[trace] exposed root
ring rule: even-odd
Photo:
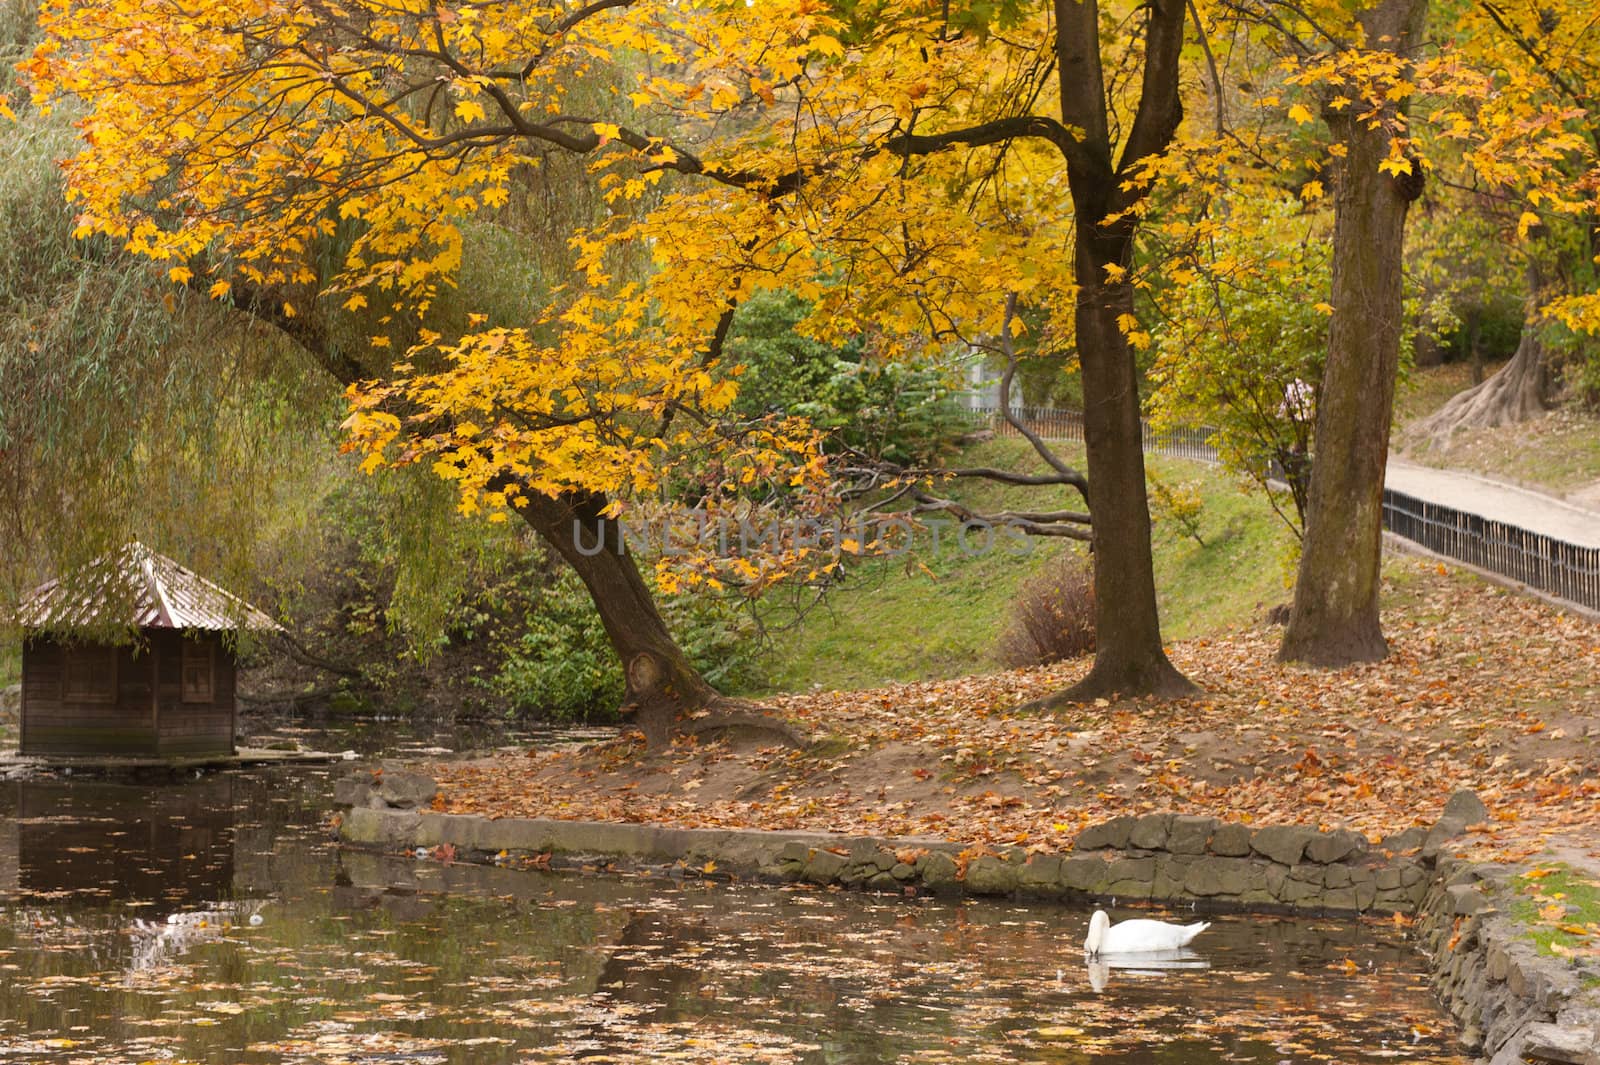
[[[1482,382],[1454,396],[1438,410],[1413,426],[1407,435],[1428,447],[1444,447],[1455,432],[1466,429],[1488,429],[1522,422],[1542,415],[1546,410],[1545,395],[1547,384],[1543,346],[1531,324],[1523,333],[1515,355],[1505,366]]]
[[[735,734],[749,733],[770,735],[790,747],[802,750],[810,744],[810,736],[763,708],[739,700],[717,699],[706,712],[685,716],[679,719],[675,732],[681,735],[699,736],[720,732]]]

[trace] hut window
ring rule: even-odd
[[[81,646],[67,649],[64,656],[63,685],[63,699],[70,702],[114,702],[116,693],[116,648],[108,646]]]
[[[185,639],[182,644],[182,701],[187,702],[210,702],[212,698],[212,661],[210,644]]]

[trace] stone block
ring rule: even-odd
[[[1521,1053],[1524,1059],[1539,1062],[1552,1062],[1561,1065],[1587,1065],[1599,1049],[1593,1029],[1565,1027],[1557,1024],[1530,1024],[1525,1031]]]
[[[1457,885],[1446,889],[1449,900],[1449,913],[1456,915],[1465,916],[1477,914],[1488,908],[1488,901],[1481,891],[1474,885]]]
[[[1340,865],[1329,865],[1323,871],[1322,884],[1331,889],[1351,887],[1355,881],[1348,866]]]
[[[1257,865],[1243,858],[1203,857],[1190,864],[1184,884],[1185,890],[1191,894],[1205,897],[1224,896],[1241,896],[1255,888],[1266,888],[1265,872]]]
[[[1146,897],[1155,875],[1155,857],[1146,856],[1135,858],[1118,858],[1106,864],[1105,881],[1114,890],[1115,885],[1135,882],[1143,884],[1146,890]]]
[[[848,863],[846,858],[826,850],[818,849],[811,852],[802,872],[802,878],[809,882],[822,885],[834,883],[844,871]]]
[[[375,780],[374,794],[376,799],[389,807],[399,809],[411,809],[428,806],[438,791],[437,783],[426,775],[408,770],[385,770]]]
[[[879,853],[879,847],[875,840],[864,838],[858,838],[851,841],[848,848],[848,858],[851,863],[859,865],[870,865],[876,868],[876,860]]]
[[[1058,855],[1034,854],[1017,871],[1018,886],[1031,894],[1040,895],[1058,895],[1062,889],[1061,878],[1062,858]]]
[[[1354,912],[1361,910],[1359,897],[1354,887],[1327,888],[1322,897],[1321,905],[1326,909],[1338,911]]]
[[[1197,855],[1206,853],[1207,846],[1218,826],[1217,818],[1192,815],[1181,815],[1173,818],[1169,828],[1166,849],[1172,853]]]
[[[1285,866],[1294,866],[1299,862],[1308,844],[1319,835],[1315,830],[1301,826],[1268,826],[1255,830],[1251,838],[1251,846],[1253,851]]]
[[[1009,895],[1016,891],[1018,886],[1018,867],[1006,861],[990,856],[980,856],[969,863],[965,879],[967,890],[975,894],[997,896]]]
[[[1080,833],[1074,843],[1074,850],[1078,851],[1108,848],[1122,849],[1128,846],[1129,836],[1138,818],[1132,815],[1120,815],[1100,824],[1091,826]]]
[[[1489,820],[1489,811],[1481,799],[1470,789],[1462,789],[1454,793],[1447,802],[1440,819],[1452,819],[1461,821],[1464,826],[1471,826],[1484,823]]]
[[[336,805],[345,806],[367,806],[372,804],[375,784],[375,778],[370,770],[362,769],[353,771],[335,782],[333,800]]]
[[[872,890],[898,892],[902,890],[902,884],[889,872],[878,872],[867,879],[865,886]]]
[[[1322,905],[1324,890],[1320,884],[1306,881],[1290,876],[1283,881],[1277,896],[1282,903],[1304,908]]]
[[[1442,849],[1446,843],[1463,835],[1466,829],[1466,823],[1456,818],[1443,818],[1429,831],[1422,846],[1421,856],[1424,861],[1436,860],[1440,855]]]
[[[1427,836],[1427,830],[1420,826],[1413,826],[1395,834],[1384,838],[1380,844],[1381,848],[1398,853],[1416,849],[1422,846]]]
[[[1225,857],[1247,857],[1251,852],[1251,830],[1243,824],[1227,823],[1217,827],[1212,834],[1209,844],[1210,853]]]
[[[1332,832],[1319,834],[1306,845],[1305,855],[1310,861],[1326,864],[1357,858],[1365,854],[1369,847],[1368,842],[1362,834],[1346,829],[1342,829]]]
[[[1063,860],[1060,869],[1060,882],[1066,890],[1088,893],[1099,893],[1099,886],[1106,883],[1106,872],[1110,863],[1098,857],[1090,855],[1074,855]]]
[[[1131,828],[1128,839],[1128,846],[1148,850],[1160,850],[1166,847],[1168,832],[1174,815],[1162,813],[1154,813],[1139,817]]]
[[[899,882],[908,882],[914,879],[916,875],[916,867],[902,862],[898,862],[888,871],[890,876]]]
[[[1183,897],[1188,868],[1194,859],[1187,855],[1160,854],[1156,856],[1156,866],[1151,888],[1151,897],[1159,899],[1178,899]]]
[[[958,882],[956,862],[950,855],[939,851],[932,851],[919,858],[917,865],[924,885],[934,890],[942,890],[954,887]]]
[[[807,843],[799,840],[789,840],[778,850],[777,859],[782,862],[797,862],[804,863],[809,859],[812,849]]]

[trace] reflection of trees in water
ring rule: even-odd
[[[17,886],[20,893],[47,896],[57,894],[114,901],[165,901],[178,905],[187,900],[211,900],[232,895],[234,868],[234,778],[220,774],[165,786],[147,786],[84,781],[24,781],[17,784]]]

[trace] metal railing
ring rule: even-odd
[[[1148,419],[1141,419],[1144,449],[1213,464],[1220,463],[1220,455],[1208,440],[1217,430],[1206,426],[1155,428]],[[1079,411],[1054,408],[1018,407],[1012,411],[1029,429],[1045,439],[1084,442],[1083,414]],[[979,406],[965,409],[965,413],[972,422],[984,424],[998,436],[1020,436],[1017,431],[1006,419],[998,406]]]
[[[1575,545],[1556,538],[1386,489],[1383,495],[1383,525],[1386,530],[1439,554],[1508,578],[1552,596],[1600,611],[1600,549]],[[1216,430],[1206,426],[1155,429],[1143,419],[1144,449],[1213,464],[1221,460],[1209,440]],[[1048,439],[1083,442],[1082,412],[1062,409],[1015,407],[1013,412],[1035,432]],[[990,427],[998,436],[1019,436],[995,406],[970,408],[967,416]]]
[[[1515,580],[1539,591],[1593,609],[1600,610],[1600,549],[1580,546],[1542,534],[1386,489],[1383,495],[1383,520],[1384,528],[1433,552]]]

